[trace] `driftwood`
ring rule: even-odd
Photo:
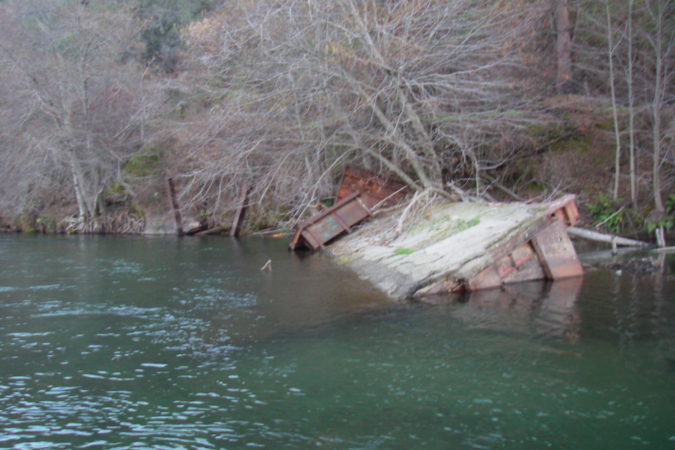
[[[228,233],[230,232],[231,228],[230,226],[219,226],[196,233],[193,235],[198,237],[217,234]]]
[[[571,227],[567,229],[569,235],[580,238],[597,242],[612,244],[617,246],[640,247],[647,247],[651,245],[645,242],[624,238],[618,236],[610,235],[574,227]]]
[[[200,225],[191,229],[184,233],[188,236],[192,236],[196,235],[201,232],[209,230],[205,224],[200,224]]]
[[[269,236],[274,237],[291,236],[294,234],[277,228],[272,228],[270,229],[265,229],[251,234],[254,236],[264,236],[262,237]]]

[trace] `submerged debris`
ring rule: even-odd
[[[625,273],[638,274],[651,274],[662,271],[663,268],[659,262],[654,260],[651,258],[639,258],[637,259],[633,259],[603,264],[599,266],[602,269]]]
[[[308,248],[313,251],[324,249],[326,244],[338,237],[352,232],[352,228],[372,216],[377,209],[385,205],[399,202],[406,196],[407,186],[400,181],[392,178],[386,178],[367,171],[351,167],[347,167],[344,171],[340,189],[334,205],[298,225],[295,235],[289,246],[290,250],[295,250],[299,248]]]
[[[318,251],[345,234],[345,238],[333,246],[332,251],[340,260],[388,294],[398,299],[423,297],[498,288],[504,285],[537,280],[559,280],[583,276],[583,269],[566,229],[576,224],[579,214],[572,194],[553,202],[544,204],[511,203],[507,204],[472,203],[455,203],[435,201],[433,190],[418,192],[403,210],[368,224],[355,232],[354,227],[373,215],[374,210],[389,199],[398,200],[403,198],[405,185],[398,181],[380,178],[373,174],[355,169],[347,169],[335,205],[300,224],[290,245],[291,251],[303,246]]]
[[[505,203],[507,204],[433,202],[422,211],[418,211],[401,233],[398,225],[403,214],[395,214],[370,222],[333,245],[331,250],[338,260],[369,280],[386,293],[397,299],[418,298],[426,296],[498,288],[510,284],[544,279],[557,280],[582,276],[583,269],[566,231],[568,225],[575,223],[577,214],[573,196],[568,196],[558,201],[548,204]]]

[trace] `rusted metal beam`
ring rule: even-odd
[[[373,207],[387,204],[400,202],[407,195],[407,185],[393,178],[385,178],[364,170],[348,166],[344,170],[339,192],[333,206],[324,210],[307,220],[302,222],[297,226],[295,235],[289,246],[290,251],[305,246],[313,250],[323,249],[328,242],[344,233],[351,233],[353,226],[372,216]]]
[[[407,194],[408,189],[406,184],[395,178],[386,178],[365,170],[357,168],[348,165],[344,170],[339,192],[336,198],[335,203],[339,202],[351,195],[355,193],[362,193],[361,199],[371,211],[376,204],[396,203],[400,202]]]
[[[314,251],[325,248],[325,245],[332,240],[342,234],[351,232],[353,226],[361,222],[370,216],[371,212],[365,203],[361,200],[359,192],[355,192],[331,207],[326,209],[309,219],[304,221],[297,226],[296,233],[289,247],[292,250],[305,246]]]
[[[553,220],[551,224],[536,234],[532,240],[532,244],[538,256],[547,279],[554,280],[558,280],[576,277],[583,275],[583,268],[567,232],[565,225],[560,220]]]
[[[569,194],[555,201],[548,204],[547,213],[550,216],[556,216],[566,225],[573,226],[578,222],[579,214],[575,201],[577,196]]]

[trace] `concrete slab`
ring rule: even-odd
[[[428,207],[404,227],[403,233],[396,235],[395,230],[401,211],[368,223],[331,246],[328,251],[335,255],[337,260],[373,283],[384,292],[396,299],[410,298],[419,290],[441,281],[468,280],[479,274],[494,263],[492,253],[519,236],[527,235],[528,231],[547,218],[547,205],[515,203],[503,204],[438,202]]]

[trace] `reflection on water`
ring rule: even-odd
[[[563,338],[574,344],[579,340],[579,327],[581,320],[576,304],[582,289],[583,279],[578,278],[554,283],[527,283],[509,286],[499,290],[481,291],[468,294],[467,309],[486,309],[495,320],[489,327],[503,327],[510,331],[521,327],[523,332],[532,330],[534,337]]]
[[[525,284],[501,290],[471,294],[459,302],[438,306],[393,304],[366,283],[319,256],[296,256],[287,252],[283,241],[208,239],[164,239],[0,236],[0,448],[291,448],[390,449],[503,448],[674,448],[675,436],[675,282],[666,274],[634,275],[603,271],[590,272],[584,280]],[[258,271],[268,259],[273,259],[273,272]]]

